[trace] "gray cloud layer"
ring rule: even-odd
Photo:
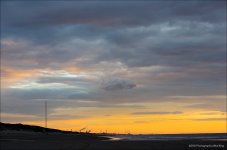
[[[10,13],[6,16],[9,18],[5,23],[17,26],[29,26],[65,24],[92,24],[105,26],[112,25],[144,25],[152,23],[156,23],[165,21],[171,18],[172,21],[179,20],[191,20],[196,21],[215,22],[226,19],[225,18],[224,6],[225,2],[221,1],[215,3],[211,1],[206,2],[200,1],[184,2],[186,1],[171,1],[153,2],[155,1],[147,2],[112,2],[114,1],[106,2],[101,2],[92,2],[88,3],[80,2],[38,2],[34,3],[20,2],[17,3],[13,2],[3,3],[4,11]],[[6,8],[14,9],[14,11],[12,12]],[[23,7],[23,11],[19,10]],[[31,12],[28,15],[27,12]],[[24,19],[20,19],[22,16]],[[136,18],[140,18],[139,20]]]
[[[91,76],[87,78],[81,77],[55,77],[39,76],[33,81],[41,85],[58,83],[67,87],[61,88],[35,89],[9,88],[0,96],[4,99],[8,99],[9,103],[14,101],[26,103],[26,100],[49,99],[96,101],[107,103],[99,106],[106,107],[109,103],[138,102],[165,102],[169,100],[159,100],[163,97],[182,95],[190,96],[213,95],[225,95],[226,84],[226,1],[181,1],[123,2],[104,2],[100,1],[90,2],[66,2],[60,1],[50,2],[9,2],[3,1],[1,11],[2,19],[1,23],[2,27],[1,31],[2,61],[3,70],[1,72],[5,77],[11,75],[5,68],[25,71],[35,69],[44,69],[61,70],[68,66],[79,68]],[[221,106],[212,104],[216,102],[200,100],[202,104],[190,104],[194,107],[219,110],[224,110]],[[100,88],[100,79],[107,76],[115,77],[102,83]],[[18,106],[18,112],[23,112],[23,106]],[[168,99],[176,103],[177,100]],[[53,107],[59,107],[60,104]]]

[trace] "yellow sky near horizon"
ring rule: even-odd
[[[101,118],[97,118],[86,120],[56,120],[48,121],[48,127],[53,128],[64,130],[67,130],[78,131],[83,128],[87,128],[83,131],[90,130],[94,133],[100,133],[104,132],[111,133],[119,133],[128,134],[126,133],[135,134],[170,134],[193,133],[227,133],[226,130],[226,122],[225,120],[213,121],[204,121],[182,120],[176,120],[156,121],[152,121],[148,122],[144,121],[133,122],[129,121],[122,121],[122,119],[125,119],[123,120],[129,119],[124,117],[116,121],[116,120],[113,119],[117,119],[120,117],[115,117],[117,118],[111,118],[107,119]],[[40,122],[23,122],[26,124],[38,125],[43,126],[43,122],[38,121]]]
[[[119,114],[113,115],[108,115],[104,116],[100,114],[95,116],[86,118],[70,119],[57,119],[51,118],[52,116],[48,116],[48,127],[57,129],[73,131],[78,131],[83,128],[87,128],[83,132],[90,130],[94,133],[100,133],[104,132],[111,133],[121,133],[125,134],[129,133],[134,134],[170,134],[193,133],[226,133],[226,120],[224,120],[226,114],[218,112],[219,111],[214,112],[206,111],[198,111],[200,112],[178,114],[158,115],[131,115],[133,114],[123,115]],[[20,119],[21,118],[27,118],[27,121],[17,122],[13,123],[21,123],[33,125],[45,126],[44,117],[37,117],[39,119],[34,120],[36,116],[28,115],[15,115],[3,114],[4,117],[12,117]],[[29,119],[33,120],[34,121],[29,121]]]

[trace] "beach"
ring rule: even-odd
[[[0,139],[1,145],[1,150],[87,150],[85,149],[92,150],[108,149],[111,150],[125,149],[140,150],[188,150],[193,149],[191,150],[216,149],[223,149],[227,146],[226,141],[213,139],[207,140],[190,139],[176,140],[177,139],[169,140],[159,140],[161,139],[153,140],[112,140],[106,137],[94,135],[92,134],[88,135],[84,135],[71,133],[46,133],[11,131],[1,132],[1,141]]]

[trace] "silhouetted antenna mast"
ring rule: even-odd
[[[45,128],[47,128],[47,101],[45,99]]]

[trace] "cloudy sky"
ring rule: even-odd
[[[48,127],[70,130],[78,130],[85,127],[95,132],[136,133],[168,133],[225,132],[226,102],[226,1],[209,1],[205,0],[181,1],[74,1],[47,1],[43,2],[33,1],[21,1],[1,1],[1,93],[2,121],[5,122],[44,125],[44,101],[48,101]]]

